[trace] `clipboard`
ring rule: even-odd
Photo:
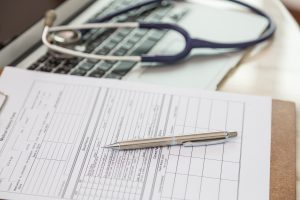
[[[295,103],[291,102],[277,100],[273,100],[272,105],[272,123],[271,156],[271,163],[270,186],[270,200],[296,199],[296,112]]]

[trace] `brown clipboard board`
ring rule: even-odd
[[[277,100],[273,100],[272,105],[272,119],[271,160],[270,185],[270,200],[296,200],[296,110],[295,103],[284,101]]]

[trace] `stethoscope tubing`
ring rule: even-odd
[[[112,13],[100,19],[93,20],[86,24],[69,26],[49,27],[45,27],[43,34],[43,43],[50,49],[58,52],[91,59],[128,61],[141,62],[153,62],[170,63],[185,59],[193,48],[201,48],[224,49],[237,49],[241,50],[263,42],[271,38],[274,34],[276,30],[276,25],[266,13],[248,4],[235,0],[226,0],[245,7],[249,9],[256,14],[261,16],[267,19],[268,25],[265,32],[257,39],[244,42],[230,43],[219,43],[190,37],[189,33],[184,29],[175,24],[165,23],[139,23],[135,22],[115,23],[103,23],[112,18],[145,6],[157,4],[162,4],[163,0],[149,0]],[[182,35],[185,40],[186,44],[182,51],[174,55],[152,55],[130,56],[111,56],[90,54],[69,49],[59,46],[50,43],[47,38],[48,34],[59,31],[71,30],[84,32],[84,31],[97,28],[95,29],[104,28],[133,28],[156,29],[167,29],[176,31]]]

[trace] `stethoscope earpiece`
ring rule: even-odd
[[[45,14],[45,18],[44,25],[50,27],[52,27],[56,19],[56,14],[54,10],[48,10]]]

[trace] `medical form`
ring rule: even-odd
[[[6,68],[0,80],[0,88],[9,98],[0,115],[0,199],[96,199],[158,199],[243,200],[264,200],[269,198],[270,161],[271,108],[271,98],[250,96],[186,89],[186,90],[113,80],[86,78],[27,71],[19,69]],[[195,147],[177,146],[123,151],[101,148],[105,145],[124,140],[212,131],[220,130],[237,131],[239,136],[223,144]]]

